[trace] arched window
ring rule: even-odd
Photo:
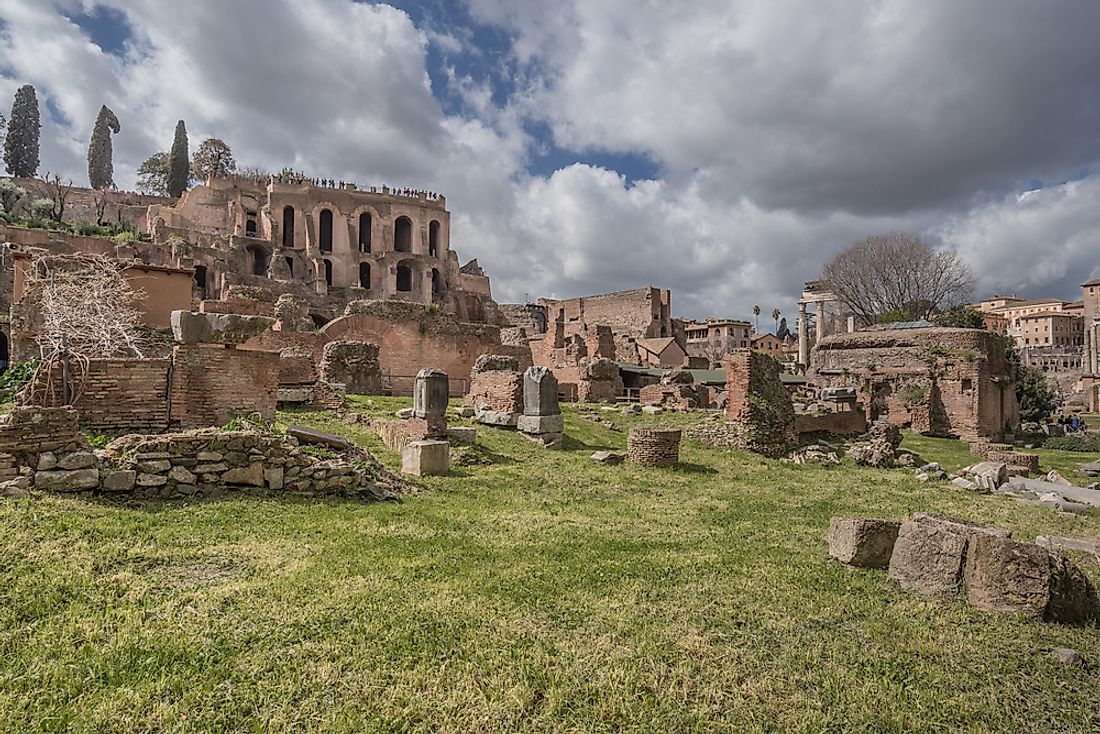
[[[396,273],[396,290],[399,292],[412,292],[412,270],[409,266],[403,265],[398,265]]]
[[[431,291],[432,295],[436,295],[440,292],[441,286],[441,280],[440,273],[437,269],[433,268],[431,274]]]
[[[367,289],[371,289],[371,268],[370,263],[362,262],[359,266],[359,284],[361,288]]]
[[[332,252],[333,248],[333,215],[331,210],[327,209],[323,209],[320,213],[319,222],[319,247],[321,252]]]
[[[246,221],[245,232],[246,236],[250,236],[255,237],[257,233],[257,223],[255,219],[250,218]]]
[[[412,242],[412,225],[411,220],[406,217],[402,216],[395,221],[394,228],[394,247],[397,252],[411,252]]]
[[[429,225],[429,255],[433,257],[439,257],[439,242],[440,226],[439,222],[433,220]]]
[[[201,290],[205,296],[207,285],[207,267],[202,265],[197,265],[195,268],[194,278],[195,286]]]
[[[362,253],[371,253],[371,236],[372,218],[370,212],[363,212],[359,218],[359,228],[358,237],[359,251]]]
[[[325,278],[326,283],[330,288],[333,284],[333,266],[331,261],[327,259],[323,261],[324,264]]]
[[[285,248],[292,248],[294,245],[294,237],[295,215],[294,208],[288,205],[284,207],[283,211],[282,230],[282,246]]]
[[[285,259],[288,269],[290,276],[293,277],[294,275],[294,259],[291,257],[286,257]]]

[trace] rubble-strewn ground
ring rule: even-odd
[[[197,503],[132,504],[60,496],[0,501],[0,731],[104,732],[341,731],[504,732],[927,731],[1086,732],[1100,728],[1100,630],[1037,623],[921,599],[894,588],[883,571],[851,571],[826,558],[825,533],[833,514],[899,517],[921,510],[944,512],[1012,529],[1022,540],[1045,534],[1090,538],[1100,535],[1100,515],[1074,516],[915,480],[911,471],[787,464],[686,441],[678,470],[596,465],[587,457],[598,449],[623,450],[630,425],[689,425],[696,416],[602,414],[598,423],[566,405],[566,450],[546,452],[513,432],[478,428],[478,443],[449,477],[423,480],[429,490],[394,504],[242,497]],[[904,445],[951,470],[973,461],[962,443],[909,437]],[[316,412],[288,418],[350,435],[395,468],[400,464],[365,429]],[[1042,452],[1044,465],[1080,482],[1075,466],[1096,456]],[[1094,664],[1085,671],[1049,656],[1055,647],[1075,648]],[[390,415],[409,400],[356,400],[359,410]],[[1076,557],[1093,579],[1100,581],[1096,558]]]

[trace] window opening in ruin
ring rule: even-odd
[[[331,210],[327,209],[323,209],[320,213],[319,224],[319,247],[321,252],[332,252],[333,248],[333,214]]]
[[[208,272],[206,266],[199,265],[195,267],[194,280],[196,286],[202,291],[205,297],[207,286],[207,274]]]
[[[284,248],[292,248],[294,245],[294,226],[295,214],[293,206],[284,206],[283,213],[282,236],[282,244]]]
[[[285,259],[289,273],[293,277],[294,275],[294,261],[292,257],[285,257]]]
[[[412,291],[412,271],[410,267],[403,265],[398,265],[396,273],[396,290],[400,292],[408,292]]]
[[[440,291],[440,274],[438,270],[433,268],[431,276],[431,291],[432,295],[437,295]]]
[[[370,289],[371,285],[371,268],[369,263],[364,262],[359,264],[359,284],[361,288]]]
[[[264,248],[258,247],[249,247],[249,253],[252,258],[252,274],[259,276],[266,276],[270,265],[270,254]]]
[[[439,222],[433,220],[429,225],[429,255],[433,257],[438,257],[439,251],[439,235],[440,227]]]
[[[0,331],[0,374],[3,374],[7,370],[9,363],[9,344],[7,335]]]
[[[962,391],[971,391],[973,388],[973,384],[972,380],[968,378],[964,378],[962,381]]]
[[[310,317],[318,329],[322,328],[328,323],[328,319],[318,314],[310,314]]]
[[[394,246],[396,251],[401,252],[411,252],[412,238],[412,223],[408,218],[402,216],[395,221],[394,228]]]
[[[246,221],[245,232],[246,236],[256,236],[257,232],[257,225],[256,220],[251,218]]]
[[[359,251],[362,253],[371,253],[372,219],[370,212],[363,212],[359,218],[359,230],[358,235]]]
[[[331,287],[333,284],[333,266],[331,260],[326,259],[322,262],[324,263],[325,279],[327,285]]]

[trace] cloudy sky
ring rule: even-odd
[[[1095,0],[695,0],[426,0],[386,4],[322,0],[0,0],[0,100],[24,83],[35,84],[43,110],[42,167],[85,183],[87,138],[100,104],[111,106],[123,125],[114,140],[116,183],[130,188],[141,160],[169,146],[176,119],[185,119],[193,146],[206,135],[226,139],[240,162],[278,170],[285,165],[335,179],[418,187],[446,193],[453,220],[452,244],[464,259],[477,257],[492,277],[497,301],[573,296],[651,284],[672,289],[675,315],[748,317],[753,304],[791,314],[803,280],[812,279],[831,256],[865,235],[896,230],[918,231],[941,246],[957,248],[978,275],[978,291],[1079,297],[1079,283],[1100,273],[1100,3]]]

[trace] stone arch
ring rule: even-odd
[[[396,292],[408,293],[413,292],[415,283],[414,278],[415,269],[413,261],[403,260],[396,266],[395,285]]]
[[[283,207],[282,224],[282,246],[285,248],[293,248],[295,236],[295,211],[293,206],[287,205]]]
[[[359,287],[370,290],[371,286],[371,263],[364,261],[359,264]]]
[[[398,252],[403,252],[408,253],[412,252],[412,238],[413,228],[411,219],[403,215],[396,218],[394,224],[394,250]]]
[[[294,258],[289,256],[285,258],[289,274],[292,278],[295,276],[294,267]]]
[[[333,252],[334,218],[333,210],[325,206],[319,213],[318,220],[318,243],[320,252],[329,253]]]
[[[326,285],[332,288],[333,284],[333,261],[327,258],[323,260],[324,274]]]
[[[441,225],[437,220],[433,220],[429,223],[428,238],[428,255],[434,257],[438,257],[440,249],[440,239]]]
[[[358,216],[358,228],[357,232],[358,238],[358,249],[360,253],[370,253],[372,249],[372,230],[374,219],[373,214],[368,210],[362,210]]]
[[[442,287],[442,279],[440,271],[436,268],[431,268],[431,294],[435,296],[441,293]]]

